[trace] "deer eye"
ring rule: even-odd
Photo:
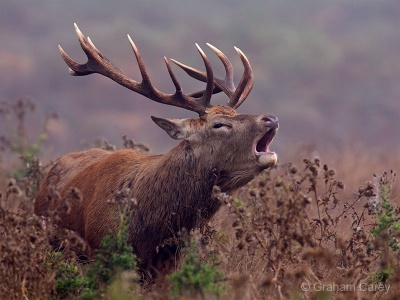
[[[213,125],[214,130],[215,129],[220,128],[226,125],[222,124],[223,123],[217,123]]]

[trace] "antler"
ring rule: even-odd
[[[143,81],[138,82],[130,78],[109,61],[95,46],[89,38],[85,38],[78,26],[74,23],[75,28],[80,44],[88,59],[85,64],[78,64],[69,57],[59,44],[58,47],[63,59],[69,67],[69,74],[76,76],[83,76],[94,73],[98,73],[111,79],[121,85],[146,97],[157,102],[165,104],[179,107],[196,112],[200,115],[204,114],[207,107],[210,107],[211,95],[223,91],[230,99],[227,105],[236,109],[242,104],[252,89],[254,81],[253,73],[249,62],[247,58],[239,48],[235,47],[244,65],[244,72],[237,88],[236,89],[233,80],[233,68],[231,63],[225,55],[218,49],[210,44],[207,44],[219,58],[225,67],[226,75],[224,79],[219,79],[214,77],[211,65],[203,50],[196,43],[196,46],[205,64],[206,72],[195,69],[172,59],[171,60],[180,67],[190,76],[201,81],[206,82],[206,89],[189,94],[183,94],[182,89],[166,57],[164,57],[167,69],[176,89],[175,94],[166,94],[156,89],[152,84],[148,75],[142,58],[136,46],[128,34],[128,38],[135,55]]]
[[[207,44],[219,58],[225,67],[226,75],[224,79],[219,79],[214,77],[214,94],[223,91],[230,99],[227,105],[235,109],[241,105],[247,97],[253,87],[254,81],[253,71],[247,58],[239,48],[235,47],[235,49],[238,53],[244,66],[244,72],[237,88],[236,89],[233,80],[233,68],[231,63],[225,55],[219,49],[208,43]],[[181,63],[171,58],[171,60],[180,67],[190,76],[201,81],[207,82],[208,75],[204,72]],[[190,94],[190,96],[197,96],[202,94],[206,91],[201,91]]]
[[[176,89],[175,94],[166,94],[156,89],[152,84],[148,75],[142,58],[136,46],[128,34],[128,38],[134,52],[142,78],[142,82],[138,82],[130,78],[121,71],[106,58],[94,45],[88,36],[86,39],[76,24],[74,24],[77,35],[82,48],[89,60],[84,64],[79,64],[72,60],[59,45],[59,50],[64,60],[69,67],[69,74],[76,76],[83,76],[94,73],[99,73],[111,79],[121,85],[146,97],[157,102],[179,107],[196,112],[202,116],[205,112],[206,108],[210,106],[210,102],[214,89],[214,79],[211,65],[207,57],[201,48],[196,43],[196,46],[203,60],[206,70],[204,74],[202,73],[202,81],[206,82],[206,87],[204,91],[195,93],[189,95],[183,94],[182,89],[172,70],[168,60],[164,57],[165,62],[170,76]]]

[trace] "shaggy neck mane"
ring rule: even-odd
[[[131,242],[141,258],[151,257],[158,248],[167,240],[176,236],[184,228],[188,231],[203,224],[213,216],[220,206],[219,202],[211,197],[213,187],[216,182],[217,176],[213,170],[212,162],[204,160],[200,163],[199,158],[195,156],[189,144],[182,141],[178,146],[165,155],[149,157],[150,161],[145,170],[139,171],[136,178],[136,182],[132,189],[133,196],[138,199],[138,205],[134,207],[134,216],[129,228]],[[143,240],[137,240],[139,236]]]
[[[171,214],[176,213],[181,216],[186,216],[186,220],[176,220],[179,224],[188,226],[190,229],[197,224],[190,224],[194,220],[199,221],[195,215],[201,213],[200,216],[208,219],[213,215],[209,215],[210,204],[212,207],[214,201],[210,199],[213,186],[217,181],[217,171],[213,166],[211,161],[196,156],[188,143],[184,141],[168,153],[162,156],[157,156],[154,160],[154,166],[150,172],[147,172],[146,177],[152,185],[147,185],[152,191],[151,198],[159,198],[154,202],[159,206],[163,206],[163,211],[167,208]]]

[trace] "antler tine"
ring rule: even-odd
[[[203,95],[198,101],[205,107],[207,107],[210,105],[210,101],[213,94],[214,86],[214,80],[213,71],[210,63],[205,53],[204,52],[196,42],[196,46],[203,60],[206,70],[206,78],[207,76],[206,84],[206,88]]]
[[[192,68],[177,61],[173,59],[170,60],[180,67],[191,77],[196,79],[200,81],[206,82],[206,80],[207,76],[205,72]],[[216,78],[214,78],[214,83],[213,94],[216,94],[221,92],[224,91],[220,88]],[[195,98],[197,98],[201,97],[204,94],[205,90],[199,90],[188,95]]]
[[[232,64],[229,60],[224,53],[214,46],[207,42],[207,46],[209,46],[222,62],[225,68],[226,74],[225,78],[222,80],[224,88],[225,86],[229,92],[233,93],[235,90],[235,86],[233,80],[233,68]]]
[[[135,55],[136,60],[141,74],[142,80],[142,85],[149,89],[153,91],[155,91],[151,83],[150,78],[145,67],[145,66],[144,62],[136,45],[131,38],[129,34],[127,34],[128,39],[133,51]]]
[[[164,56],[164,60],[167,67],[167,69],[171,78],[176,89],[176,93],[178,93],[182,92],[182,89],[179,82],[176,77],[172,70],[171,66],[167,58],[165,57]]]
[[[227,94],[229,98],[233,95],[235,88],[233,82],[233,69],[232,65],[228,59],[220,50],[208,43],[207,44],[214,52],[219,58],[222,62],[225,68],[226,72],[226,77],[222,80],[214,77],[214,83],[215,85],[213,93],[215,94],[222,91]],[[208,78],[206,73],[200,70],[191,67],[173,59],[170,60],[172,61],[186,72],[191,77],[201,81],[206,82],[207,78]],[[194,93],[190,94],[190,96],[194,96],[199,95],[203,93],[203,91],[199,91]]]
[[[167,60],[165,59],[168,71],[176,89],[175,94],[166,94],[156,89],[152,84],[149,76],[146,70],[144,62],[136,46],[128,34],[128,39],[135,55],[142,79],[142,81],[138,82],[132,79],[127,76],[107,59],[96,47],[90,39],[84,36],[76,24],[74,24],[76,33],[81,46],[89,61],[83,64],[79,64],[72,60],[59,45],[59,50],[64,60],[69,67],[70,74],[76,76],[82,76],[94,73],[98,73],[111,79],[117,83],[154,101],[165,104],[179,107],[196,112],[200,115],[204,114],[206,110],[210,105],[210,100],[214,90],[214,84],[212,67],[207,57],[201,48],[196,43],[196,46],[205,64],[206,72],[204,75],[206,86],[205,90],[201,94],[194,96],[191,94],[183,94],[182,89],[171,68]]]
[[[219,58],[225,67],[226,74],[224,79],[214,78],[215,87],[213,93],[218,93],[222,91],[227,95],[229,99],[227,106],[237,109],[242,104],[252,89],[254,81],[253,73],[249,62],[247,58],[240,49],[235,47],[235,49],[238,53],[244,66],[244,72],[237,88],[236,89],[233,80],[233,68],[231,63],[224,53],[214,46],[208,43],[207,44]],[[180,67],[190,76],[201,81],[205,81],[207,78],[205,73],[199,70],[186,65],[175,60],[171,60]],[[190,95],[193,96],[203,93],[203,91],[199,91]]]
[[[69,73],[74,76],[83,76],[88,74],[92,73],[87,70],[83,70],[82,65],[79,64],[72,60],[63,49],[59,44],[58,46],[59,50],[63,59],[68,66],[69,68]],[[81,44],[82,45],[82,40],[84,40],[84,38],[82,38],[83,34],[80,31],[76,24],[74,23],[75,30],[77,34],[79,40]],[[84,50],[83,45],[82,48],[85,52],[86,53],[85,48]]]
[[[242,77],[236,90],[233,96],[228,103],[228,106],[232,107],[235,109],[239,107],[244,101],[245,100],[252,89],[254,84],[254,75],[250,64],[247,58],[243,52],[238,48],[234,47],[241,59],[244,66],[244,71]]]
[[[105,59],[108,64],[112,65],[110,61],[102,56],[101,54],[91,41],[89,37],[87,40],[80,30],[76,23],[74,23],[75,30],[82,49],[85,53],[88,58],[88,62],[84,64],[79,64],[72,60],[65,52],[60,45],[58,47],[63,59],[69,67],[69,73],[74,76],[83,76],[94,73],[98,73],[93,62],[97,59]]]

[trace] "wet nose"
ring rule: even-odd
[[[278,118],[272,115],[268,115],[263,117],[262,120],[265,126],[271,128],[278,128],[279,126]]]

